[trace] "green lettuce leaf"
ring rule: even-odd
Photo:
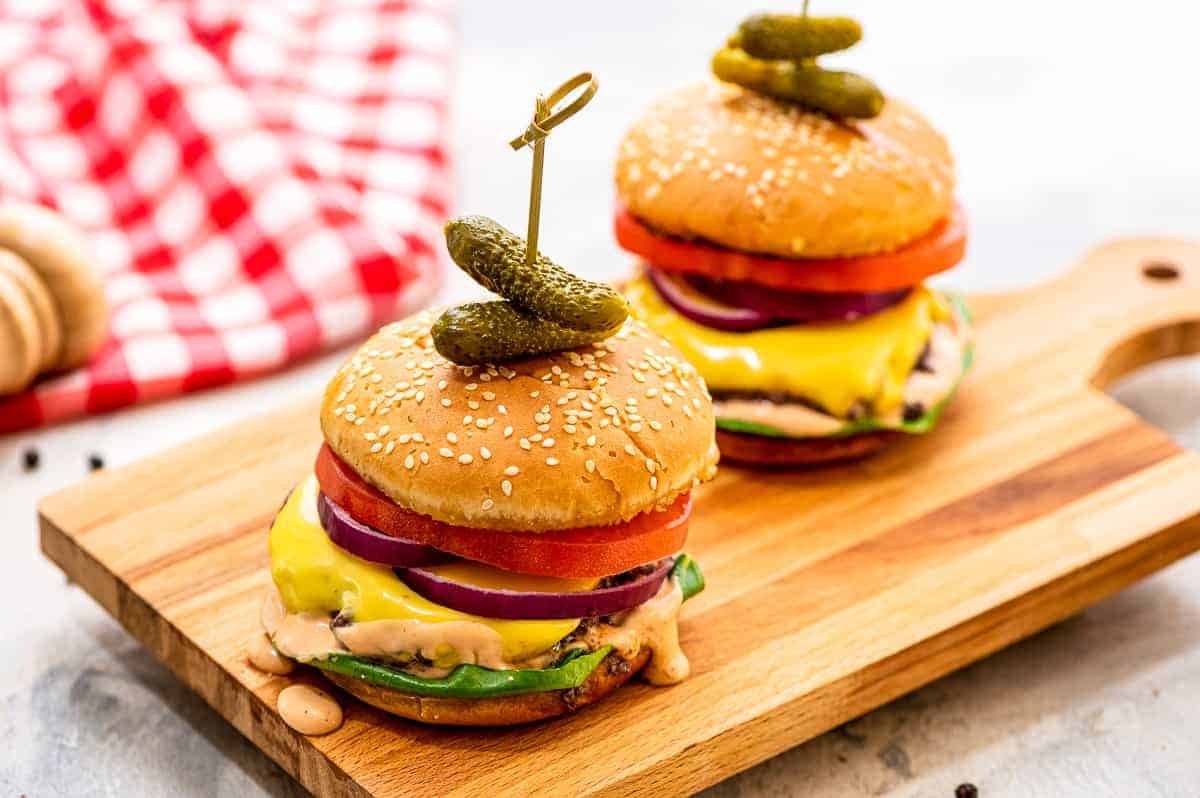
[[[883,430],[896,430],[911,434],[923,434],[933,429],[957,391],[963,377],[972,366],[974,358],[974,347],[970,344],[964,349],[962,374],[943,400],[929,409],[921,416],[912,420],[903,420],[898,423],[884,423],[872,417],[848,422],[837,430],[821,437],[841,437]],[[769,425],[751,421],[729,418],[716,418],[716,427],[731,432],[778,438],[793,438],[796,437]],[[962,297],[955,294],[947,294],[948,298],[961,318],[969,325],[971,321],[971,315]]]
[[[613,648],[606,646],[592,652],[575,649],[569,650],[553,668],[540,669],[494,670],[471,664],[459,665],[445,677],[434,679],[417,676],[352,654],[337,653],[308,663],[318,668],[352,677],[387,688],[421,696],[451,698],[481,698],[576,688],[581,685]],[[685,554],[680,554],[669,575],[680,583],[685,601],[704,589],[705,580],[696,562]]]
[[[677,558],[671,572],[671,578],[675,579],[680,585],[684,602],[704,590],[706,583],[703,575],[697,563],[688,554],[680,554]]]
[[[577,688],[611,651],[611,645],[598,650],[581,656],[567,657],[567,661],[553,668],[539,669],[493,670],[471,664],[458,665],[447,677],[435,679],[421,677],[352,655],[338,653],[321,660],[314,660],[310,664],[322,669],[361,679],[380,686],[416,695],[447,698],[479,698]]]

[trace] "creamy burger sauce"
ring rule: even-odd
[[[250,664],[264,672],[276,675],[286,675],[292,671],[294,667],[292,660],[280,654],[267,636],[265,634],[256,636],[248,648],[247,655]]]
[[[506,621],[477,617],[433,604],[416,595],[386,567],[373,565],[345,553],[329,541],[316,516],[316,483],[312,478],[291,495],[272,527],[272,569],[275,584],[268,589],[260,615],[264,630],[279,653],[305,663],[337,653],[349,653],[393,663],[416,675],[432,678],[445,677],[457,664],[470,663],[497,670],[547,667],[563,654],[553,646],[577,628],[580,619],[525,621]],[[628,659],[647,647],[653,652],[645,673],[653,684],[668,684],[687,678],[688,663],[678,645],[677,618],[683,596],[677,583],[669,578],[654,599],[614,619],[615,624],[596,624],[577,642],[592,650],[610,644]],[[443,577],[501,588],[499,571],[457,562],[441,571]],[[588,589],[595,583],[576,580],[546,580],[503,574],[518,590],[541,584],[545,589]],[[365,620],[334,624],[334,615],[347,609]],[[433,664],[412,662],[417,653]]]
[[[313,736],[331,733],[341,726],[343,719],[343,713],[337,702],[330,695],[319,689],[308,685],[298,684],[283,688],[277,698],[277,709],[285,723],[302,734]]]
[[[626,659],[633,659],[644,649],[651,650],[651,658],[641,674],[652,684],[665,685],[677,683],[686,679],[690,672],[690,664],[679,644],[677,619],[683,599],[681,587],[674,579],[668,579],[655,597],[630,611],[614,625],[601,624],[591,629],[585,639],[592,650],[609,644]]]
[[[490,637],[495,633],[485,627],[463,623],[428,625],[404,621],[377,621],[332,628],[329,617],[306,613],[287,613],[277,591],[269,590],[262,609],[263,626],[279,653],[302,662],[316,661],[335,653],[351,653],[359,656],[396,661],[399,655],[417,651],[436,664],[425,666],[410,662],[400,662],[406,671],[429,679],[447,676],[456,664],[471,663],[497,670],[547,667],[563,652],[546,652],[522,662],[510,663],[501,656],[499,641]],[[650,649],[652,655],[642,674],[655,685],[675,684],[687,678],[691,667],[679,644],[677,620],[683,594],[676,580],[668,579],[655,597],[617,619],[615,624],[599,624],[591,628],[578,643],[591,651],[609,644],[626,659],[633,659],[644,649]],[[439,660],[448,664],[439,668]]]
[[[495,631],[481,624],[458,622],[430,624],[409,620],[382,620],[331,627],[331,615],[315,613],[288,613],[277,590],[268,589],[261,616],[264,629],[281,654],[304,663],[322,659],[334,653],[348,653],[381,660],[404,661],[418,653],[435,664],[427,666],[404,662],[405,670],[431,679],[446,676],[457,664],[470,663],[497,670],[512,668],[503,656],[502,641]]]
[[[927,361],[930,371],[911,371],[904,384],[903,403],[877,415],[876,420],[883,427],[897,427],[903,420],[903,405],[918,404],[929,410],[950,396],[963,374],[963,357],[969,340],[965,323],[956,317],[948,323],[937,323],[930,332]],[[793,437],[816,437],[830,435],[839,431],[847,422],[798,403],[779,403],[763,399],[714,399],[714,412],[717,417],[760,423]]]

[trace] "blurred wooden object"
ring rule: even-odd
[[[100,272],[82,233],[56,212],[38,205],[16,202],[0,203],[0,395],[22,391],[40,374],[70,369],[84,364],[100,348],[107,334],[108,309]]]

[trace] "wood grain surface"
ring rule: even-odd
[[[243,646],[256,631],[260,595],[268,581],[265,530],[288,489],[308,472],[319,440],[316,398],[286,407],[130,466],[101,473],[42,502],[42,549],[171,669],[252,741],[317,795],[677,794],[709,785],[1076,612],[1200,547],[1200,456],[1183,451],[1100,390],[1108,381],[1155,359],[1200,351],[1200,246],[1169,240],[1127,240],[1096,249],[1063,278],[1023,293],[972,298],[977,324],[977,365],[939,429],[859,463],[816,471],[768,472],[727,468],[699,493],[688,549],[702,564],[710,587],[685,607],[681,635],[694,677],[675,688],[629,685],[601,704],[544,725],[504,730],[447,730],[392,719],[344,697],[346,724],[329,737],[305,738],[289,730],[274,711],[275,696],[286,684],[316,676],[268,677],[246,664]]]

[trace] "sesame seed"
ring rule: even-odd
[[[453,432],[448,432],[446,435],[446,440],[452,444],[458,444],[458,439],[457,435]]]
[[[494,501],[489,498],[484,500],[482,504],[482,509],[485,511],[491,510],[494,506]]]
[[[491,401],[495,399],[495,393],[490,391],[485,391],[482,395],[485,401]]]
[[[420,461],[424,464],[428,464],[430,461],[430,457],[428,451],[421,451],[419,457]]]
[[[651,490],[657,490],[658,480],[656,476],[651,476],[649,482]]]
[[[463,453],[458,457],[458,461],[462,464],[466,465],[471,463],[474,459],[472,455],[468,453]]]
[[[415,463],[414,458],[412,454],[408,454],[405,458],[404,463],[403,462],[405,468],[410,470],[414,467]]]
[[[492,454],[490,450],[486,446],[482,446],[479,451],[482,459],[487,460],[491,458]]]
[[[513,426],[506,426],[503,431],[503,434],[505,438],[511,437],[513,433]]]
[[[545,461],[548,466],[557,466],[560,462],[557,458],[551,457],[547,457]]]
[[[545,438],[542,442],[542,446],[546,448],[554,447],[555,443],[555,438]]]
[[[511,465],[505,468],[504,473],[508,476],[517,476],[520,472],[519,466]]]
[[[636,456],[638,453],[636,448],[631,444],[627,443],[624,447],[624,451],[631,456]]]
[[[511,496],[512,492],[512,484],[508,479],[501,481],[501,489],[505,496]]]
[[[521,448],[528,451],[532,448],[530,441],[526,438],[522,437],[519,441]]]
[[[383,443],[377,442],[371,446],[370,451],[372,453],[377,453],[381,451],[383,447]]]
[[[449,458],[453,457],[453,452],[450,448],[446,447],[442,447],[439,451],[442,457]]]
[[[586,442],[589,447],[593,447],[596,445],[597,439],[594,434],[587,437]]]
[[[595,471],[596,465],[594,460],[588,459],[585,463],[585,467],[588,472],[592,473]]]
[[[452,401],[448,398],[443,398],[439,401],[441,401],[442,406],[449,408],[452,404]]]
[[[464,387],[468,391],[475,391],[478,387],[478,383],[469,383]]]
[[[395,448],[396,445],[395,441],[389,441],[386,445],[384,449],[385,454],[391,454]]]

